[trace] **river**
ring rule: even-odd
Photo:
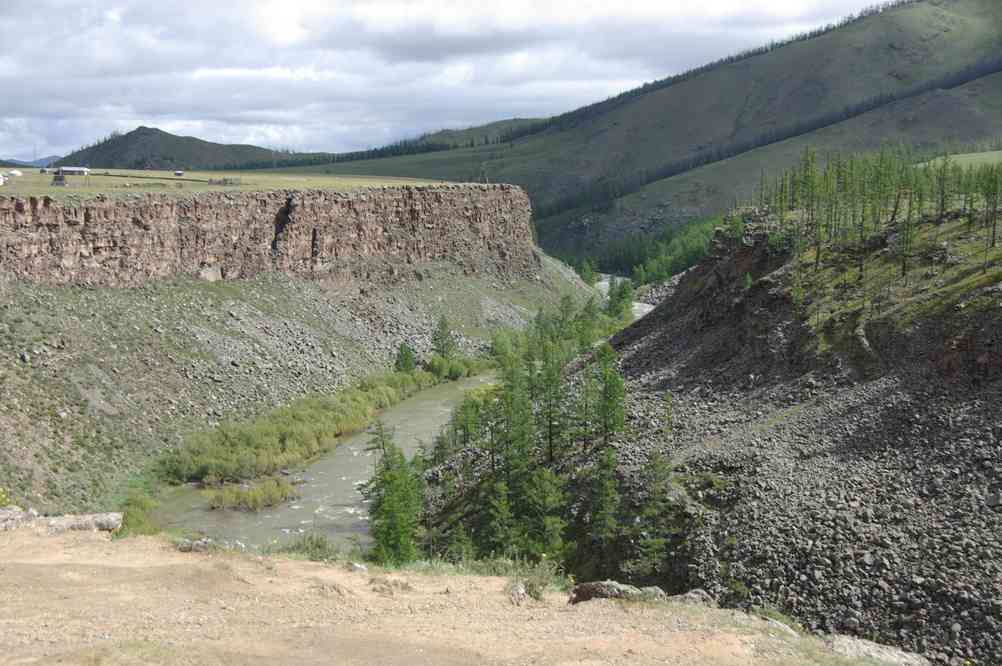
[[[344,438],[332,452],[320,457],[299,474],[307,482],[297,487],[302,495],[297,500],[257,512],[209,509],[203,491],[191,486],[173,488],[167,492],[156,512],[156,520],[166,528],[199,533],[218,541],[254,548],[288,540],[300,533],[316,530],[325,534],[337,544],[348,545],[355,539],[367,540],[369,531],[367,507],[359,489],[373,474],[375,454],[366,450],[371,434],[362,432]],[[423,442],[430,443],[448,421],[454,407],[458,405],[467,391],[494,381],[494,376],[487,374],[430,388],[382,412],[379,419],[394,432],[394,438],[408,457],[412,456]]]
[[[374,453],[366,450],[371,434],[363,432],[347,437],[331,452],[321,457],[297,475],[306,480],[299,488],[300,499],[258,512],[210,509],[203,491],[189,485],[168,490],[155,513],[156,521],[167,529],[195,532],[234,545],[255,548],[285,541],[307,531],[321,531],[337,544],[348,545],[355,539],[367,540],[369,532],[367,507],[359,489],[372,476],[375,460]],[[423,442],[430,443],[448,421],[454,407],[458,405],[468,390],[492,382],[494,377],[489,374],[440,385],[424,391],[382,412],[379,419],[394,432],[394,439],[408,457],[412,456]],[[653,307],[643,303],[633,303],[635,318],[645,316]],[[603,294],[608,292],[608,277],[604,275],[597,287]]]
[[[632,311],[634,319],[640,319],[650,312],[654,310],[655,306],[643,302],[635,301],[632,305]],[[604,297],[608,295],[610,285],[610,281],[613,276],[606,274],[599,274],[599,281],[595,283],[595,287],[600,293]]]

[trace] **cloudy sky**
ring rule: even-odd
[[[729,54],[823,24],[871,4],[875,0],[729,0],[617,2],[581,0],[381,1],[293,0],[263,1],[0,0],[0,156],[21,158],[65,153],[113,132],[145,125],[213,140],[301,150],[343,151],[370,147],[444,127],[463,127],[508,117],[539,117],[565,111]]]

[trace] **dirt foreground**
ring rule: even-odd
[[[136,538],[114,541],[105,534],[75,533],[47,536],[24,529],[0,533],[0,664],[244,664],[656,664],[872,664],[837,656],[816,639],[794,636],[780,627],[742,613],[678,604],[628,604],[600,600],[569,606],[565,594],[554,592],[541,602],[529,601],[517,606],[505,592],[506,579],[413,572],[350,572],[343,566],[225,553],[180,553],[164,538]]]

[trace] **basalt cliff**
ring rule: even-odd
[[[236,194],[210,192],[184,200],[156,194],[130,199],[99,197],[78,203],[62,203],[49,198],[0,198],[0,273],[33,282],[111,286],[140,285],[152,280],[190,275],[212,280],[250,278],[273,270],[297,277],[396,281],[412,267],[427,262],[449,261],[467,273],[494,273],[510,277],[525,276],[539,265],[533,253],[530,201],[521,189],[506,185],[446,185],[419,187],[383,187],[344,192],[316,190]]]

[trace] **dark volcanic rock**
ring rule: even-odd
[[[998,664],[1002,641],[1002,374],[992,361],[1002,352],[1002,311],[996,309],[958,323],[950,312],[918,321],[903,334],[880,320],[843,322],[858,331],[857,348],[817,357],[805,352],[809,331],[797,320],[785,289],[784,253],[770,248],[764,233],[753,231],[738,243],[718,233],[710,258],[688,273],[653,313],[613,338],[631,391],[629,422],[633,433],[618,444],[625,479],[634,480],[651,451],[667,448],[682,475],[712,481],[689,489],[689,500],[707,511],[687,536],[687,549],[675,554],[676,588],[704,588],[728,606],[774,606],[795,617],[810,629],[868,637],[924,654],[935,662]],[[662,396],[668,388],[674,392],[675,428],[669,442],[661,432]],[[752,288],[744,291],[739,282],[746,271],[755,278]]]

